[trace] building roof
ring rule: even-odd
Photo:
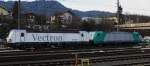
[[[124,27],[128,28],[139,27],[145,27],[150,26],[150,25],[149,21],[148,23],[133,23],[120,25],[118,26],[121,27],[126,28]]]
[[[9,15],[9,11],[5,8],[6,7],[0,6],[0,10],[1,14],[0,15]]]
[[[73,15],[73,16],[77,16],[70,10],[66,10],[68,11],[58,11],[53,14],[53,15],[57,15],[55,14],[60,15],[61,15],[65,13],[69,13]]]
[[[0,5],[0,9],[1,8],[3,9],[7,11],[9,10],[5,7]]]

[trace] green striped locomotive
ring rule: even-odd
[[[100,31],[96,31],[94,32],[90,32],[91,38],[92,43],[97,45],[102,44],[129,44],[129,43],[133,44],[137,44],[141,42],[142,42],[142,38],[140,34],[137,32],[106,32]]]

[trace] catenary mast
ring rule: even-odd
[[[119,31],[119,26],[118,26],[121,22],[122,12],[122,8],[120,4],[119,0],[117,0],[117,15],[116,13],[117,19],[117,31]]]
[[[18,0],[18,19],[17,17],[18,21],[18,29],[20,29],[20,25],[21,17],[21,7],[20,9],[21,4],[21,0]]]

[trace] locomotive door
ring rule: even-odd
[[[81,35],[81,41],[86,41],[88,37],[87,38],[88,33],[86,32],[82,32]]]
[[[20,33],[20,42],[25,42],[25,33]]]

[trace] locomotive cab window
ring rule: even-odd
[[[21,33],[21,37],[24,37],[24,33]]]
[[[82,32],[81,37],[84,37],[84,34]]]
[[[99,32],[97,35],[98,36],[100,36]]]

